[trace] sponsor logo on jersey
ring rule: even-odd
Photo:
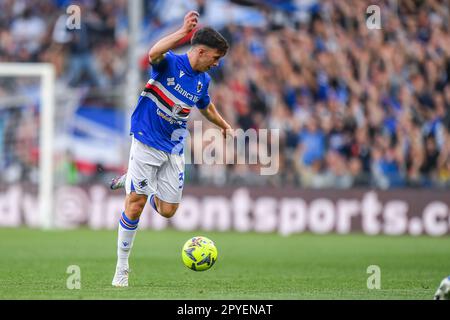
[[[180,125],[184,124],[183,123],[182,121],[178,121],[165,114],[165,113],[158,108],[157,107],[157,111],[156,111],[158,116],[172,124],[176,123]]]
[[[183,96],[195,103],[197,103],[198,102],[200,98],[197,96],[190,93],[182,88],[180,84],[176,84],[174,88],[174,89],[178,92]],[[197,89],[198,91],[198,87],[197,85]]]

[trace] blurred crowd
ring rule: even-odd
[[[87,103],[106,108],[123,108],[123,103],[116,96],[121,91],[113,89],[123,86],[127,68],[126,56],[127,50],[127,0],[101,1],[83,0],[79,1],[57,0],[46,1],[34,0],[1,0],[0,5],[0,62],[48,62],[54,64],[57,76],[56,91],[56,114],[57,136],[64,136],[71,128],[62,126],[73,116],[76,109],[74,105]],[[36,184],[39,178],[38,172],[39,158],[39,119],[40,85],[37,79],[26,77],[1,77],[0,82],[0,169],[2,173],[0,182],[8,183],[20,181]],[[84,174],[74,158],[63,155],[55,158],[68,158],[67,163],[56,163],[63,168],[67,168],[64,181],[72,182],[92,181],[99,177],[96,171]],[[68,28],[66,21],[71,21],[75,28]],[[94,163],[94,167],[101,167],[101,163]],[[72,3],[76,5],[75,9],[71,8]],[[67,150],[67,154],[71,154],[71,150]],[[75,175],[81,179],[73,179]],[[77,18],[77,9],[80,14]]]
[[[126,56],[127,48],[127,10],[127,0],[101,1],[79,1],[57,0],[48,1],[30,0],[1,0],[0,5],[0,62],[50,62],[55,65],[58,76],[72,86],[86,84],[95,87],[106,87],[122,83],[126,69],[126,60],[121,58]],[[73,29],[65,27],[68,20],[72,23]],[[69,9],[72,3],[80,9]],[[76,16],[79,11],[80,15]]]
[[[398,1],[398,7],[392,7],[396,2],[378,1],[381,11],[381,29],[369,30],[366,24],[366,9],[368,4],[363,1],[324,1],[312,11],[307,22],[286,12],[284,19],[272,21],[267,29],[228,26],[224,31],[231,43],[231,50],[216,81],[213,93],[214,100],[225,112],[236,128],[279,128],[281,132],[281,147],[280,175],[258,178],[259,171],[237,167],[231,169],[238,182],[263,180],[278,185],[290,184],[314,188],[346,188],[364,186],[372,186],[380,188],[450,186],[450,38],[448,2],[434,1]],[[208,174],[213,178],[221,173],[218,167]]]
[[[279,174],[268,176],[260,175],[261,165],[187,165],[187,177],[192,183],[211,184],[295,186],[309,188],[332,188],[375,187],[384,189],[398,187],[450,187],[450,47],[449,4],[445,1],[430,0],[372,1],[345,0],[339,1],[268,1],[234,1],[260,11],[266,22],[264,27],[230,22],[218,28],[232,45],[219,67],[210,72],[213,82],[210,91],[214,103],[236,129],[280,129]],[[127,0],[76,1],[84,13],[80,32],[71,32],[65,28],[65,9],[71,1],[3,0],[0,4],[0,61],[51,62],[56,66],[59,79],[71,87],[87,86],[100,89],[124,85],[127,71]],[[155,11],[163,1],[144,1],[146,32],[156,31],[164,26],[163,13]],[[366,22],[370,15],[365,12],[370,4],[377,4],[381,10],[381,29],[368,29]],[[194,0],[182,2],[204,14],[213,1]],[[142,83],[146,81],[147,65],[141,63]]]

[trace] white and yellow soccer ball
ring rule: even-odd
[[[217,259],[218,254],[217,249],[213,241],[203,236],[197,236],[188,240],[184,245],[182,251],[182,259],[185,266],[195,271],[204,271],[209,269],[213,266]]]
[[[450,275],[442,280],[434,296],[434,300],[450,300]]]

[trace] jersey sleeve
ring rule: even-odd
[[[168,66],[174,62],[175,58],[175,56],[173,52],[171,51],[169,51],[165,53],[163,58],[157,63],[150,63],[152,71],[154,71],[160,73],[164,71],[168,68]]]
[[[199,100],[196,104],[197,108],[200,109],[204,109],[210,104],[211,100],[209,94],[209,87],[210,81],[211,79],[209,75],[205,73],[205,82],[203,94]]]

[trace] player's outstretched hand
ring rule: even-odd
[[[189,33],[190,32],[196,27],[198,23],[199,13],[195,11],[190,11],[185,15],[184,20],[183,29],[187,32]]]
[[[235,134],[234,129],[233,129],[230,127],[226,129],[221,129],[222,133],[224,139],[228,139],[226,138],[229,137],[233,139],[235,136]]]

